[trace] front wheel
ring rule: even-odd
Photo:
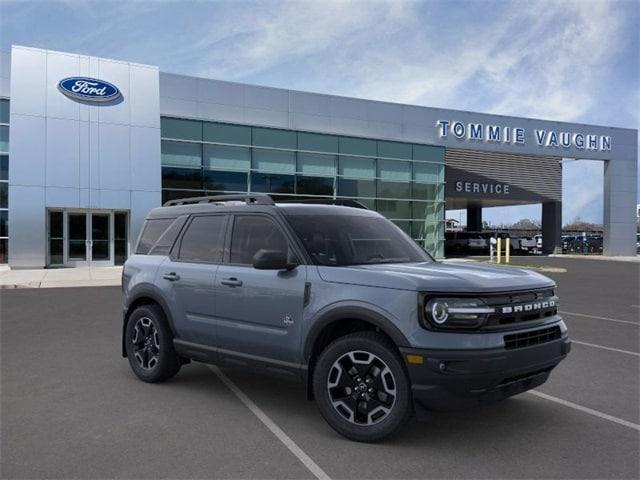
[[[407,421],[412,412],[412,400],[409,380],[401,359],[392,343],[383,335],[373,332],[358,332],[340,338],[329,345],[320,355],[313,374],[313,384],[314,394],[321,414],[334,430],[352,440],[364,442],[375,442],[395,432]]]
[[[125,330],[125,346],[127,355],[131,368],[138,378],[144,381],[153,383],[166,380],[176,375],[181,367],[180,361],[173,347],[173,338],[172,333],[168,326],[163,311],[156,305],[144,305],[135,309],[131,314]]]

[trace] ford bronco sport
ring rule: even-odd
[[[554,282],[540,274],[521,269],[474,264],[449,264],[435,261],[394,224],[371,210],[346,206],[350,201],[276,203],[267,195],[242,194],[171,201],[149,213],[133,254],[123,269],[124,313],[122,351],[136,375],[145,382],[158,382],[174,376],[184,364],[194,361],[224,365],[244,365],[292,376],[305,382],[309,398],[315,398],[322,417],[339,433],[356,441],[376,441],[394,432],[415,412],[421,414],[429,410],[447,410],[504,398],[541,385],[570,349],[566,326],[559,316]]]

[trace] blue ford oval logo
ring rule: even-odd
[[[61,80],[58,84],[58,89],[65,95],[71,98],[88,101],[97,102],[107,102],[119,98],[121,94],[119,89],[114,85],[108,82],[94,78],[82,77],[70,77]]]

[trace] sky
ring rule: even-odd
[[[634,0],[540,1],[536,0],[416,1],[183,1],[24,1],[0,0],[0,48],[7,51],[12,44],[52,49],[156,65],[162,71],[299,90],[445,108],[631,128],[639,128],[640,1]],[[571,161],[563,164],[563,222],[577,218],[602,223],[603,164],[591,161]],[[524,218],[541,219],[541,206],[484,209],[484,218],[494,224],[507,223]],[[458,212],[448,212],[448,216],[458,218]]]

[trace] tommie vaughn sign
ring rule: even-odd
[[[450,135],[460,140],[480,142],[514,144],[524,145],[526,141],[526,132],[525,128],[497,125],[487,125],[479,123],[464,123],[459,121],[437,120],[436,125],[440,138],[446,138]],[[594,151],[611,151],[612,138],[609,136],[539,129],[534,129],[534,140],[538,146],[545,148],[568,148],[572,147]]]
[[[120,90],[114,85],[108,82],[94,78],[84,77],[71,77],[60,80],[58,84],[58,89],[65,95],[70,98],[92,102],[108,102],[118,99],[121,95]]]

